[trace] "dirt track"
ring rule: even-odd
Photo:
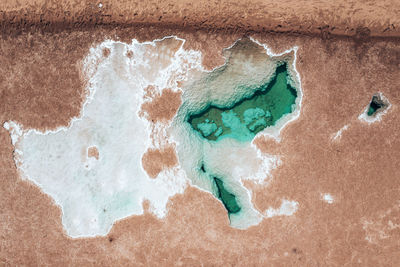
[[[40,1],[22,7],[7,1],[0,4],[3,37],[0,42],[0,123],[14,119],[27,127],[52,128],[67,124],[70,118],[78,114],[85,84],[80,75],[81,61],[91,46],[107,38],[150,40],[172,34],[187,39],[186,47],[201,50],[204,64],[210,68],[222,63],[221,49],[246,33],[269,45],[277,53],[295,45],[299,46],[297,67],[302,77],[304,100],[300,118],[284,130],[281,144],[266,140],[257,140],[257,144],[264,152],[282,155],[282,166],[273,172],[274,182],[268,187],[245,184],[254,190],[254,203],[261,211],[270,206],[278,206],[282,198],[294,199],[301,204],[295,216],[271,218],[245,231],[230,228],[223,206],[210,195],[192,188],[172,199],[167,219],[160,221],[150,214],[125,219],[116,223],[108,237],[71,239],[63,233],[59,208],[35,186],[19,178],[12,157],[12,145],[7,131],[0,127],[0,264],[13,265],[120,265],[155,265],[180,265],[220,264],[296,266],[399,266],[400,232],[396,225],[400,223],[400,173],[400,120],[398,116],[400,101],[400,30],[399,4],[394,1],[383,1],[379,4],[343,3],[340,9],[323,2],[314,2],[310,13],[310,4],[290,2],[271,5],[264,2],[252,5],[207,2],[207,5],[164,2],[157,7],[151,3],[111,5],[104,1],[100,10],[97,2],[67,2],[42,5]],[[376,91],[384,92],[393,106],[381,123],[364,125],[356,119]],[[338,142],[331,142],[331,135],[347,124],[351,125]],[[332,193],[336,201],[331,205],[320,200],[320,193]],[[369,36],[393,36],[397,38],[373,38]],[[268,31],[291,32],[291,34],[273,33]],[[284,13],[282,5],[288,6]]]
[[[353,36],[400,36],[400,4],[397,0],[369,1],[300,1],[294,0],[277,2],[273,1],[234,1],[230,0],[218,1],[158,1],[154,0],[144,1],[106,1],[74,0],[50,1],[40,0],[30,1],[12,1],[8,0],[0,2],[0,20],[3,25],[3,30],[7,31],[8,24],[18,25],[18,28],[29,27],[35,24],[47,28],[79,28],[86,25],[134,25],[141,24],[165,27],[185,28],[189,27],[207,29],[221,29],[234,31],[279,32],[294,32],[312,34],[320,34],[327,36],[331,34]]]

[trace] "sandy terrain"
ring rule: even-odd
[[[116,223],[107,237],[72,239],[65,234],[61,222],[61,212],[49,196],[42,193],[38,187],[19,178],[13,159],[13,148],[8,132],[0,127],[0,265],[85,265],[192,265],[223,265],[328,266],[399,266],[400,236],[400,119],[398,115],[400,102],[400,30],[399,3],[395,1],[366,2],[326,1],[271,3],[262,2],[238,3],[232,1],[191,4],[187,1],[138,3],[125,1],[118,5],[102,1],[102,8],[94,1],[55,1],[46,3],[38,1],[4,1],[0,3],[2,36],[0,43],[0,123],[13,119],[28,127],[47,129],[67,124],[72,117],[78,115],[83,99],[85,83],[80,73],[82,60],[91,47],[107,38],[150,40],[172,34],[187,39],[186,47],[201,50],[205,67],[212,68],[224,62],[220,51],[245,33],[271,46],[276,54],[295,45],[299,46],[297,66],[301,76],[304,96],[300,118],[283,130],[281,143],[259,138],[256,143],[264,152],[281,155],[282,165],[272,172],[273,182],[267,187],[246,183],[254,191],[253,202],[261,211],[270,206],[278,207],[282,198],[295,199],[300,207],[294,216],[267,218],[259,225],[243,231],[231,228],[223,205],[210,195],[194,188],[188,188],[183,195],[176,195],[169,204],[169,213],[163,221],[148,213],[142,216],[132,216]],[[393,105],[380,122],[369,125],[357,119],[374,93],[381,91]],[[165,151],[148,151],[158,159],[172,152],[167,147]],[[162,110],[172,111],[179,102],[173,96],[171,106],[161,106]],[[161,116],[148,105],[155,119],[168,120],[170,115]],[[338,140],[331,139],[344,125],[349,125]],[[158,170],[176,163],[161,159]],[[324,201],[323,195],[330,193],[334,203]],[[166,97],[167,93],[156,97],[154,101]]]

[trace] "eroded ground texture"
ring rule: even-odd
[[[350,2],[333,4],[320,2],[311,5],[286,3],[291,9],[258,2],[234,5],[206,2],[198,6],[183,2],[141,4],[132,2],[119,5],[92,1],[53,3],[38,1],[27,3],[1,2],[0,79],[0,124],[15,122],[27,129],[46,131],[68,126],[72,118],[78,117],[94,83],[90,78],[99,75],[99,86],[107,87],[106,81],[117,86],[100,99],[114,114],[104,113],[101,118],[108,121],[125,113],[107,101],[136,105],[130,107],[139,115],[130,117],[131,125],[117,125],[123,136],[142,136],[141,141],[133,139],[133,143],[103,145],[101,136],[90,134],[92,120],[82,127],[90,130],[74,133],[85,142],[78,154],[67,149],[65,156],[82,163],[83,170],[93,167],[112,151],[111,156],[126,157],[125,150],[136,149],[132,162],[143,167],[134,177],[142,177],[149,188],[133,212],[124,210],[113,218],[101,215],[113,226],[102,230],[88,228],[89,222],[70,232],[60,207],[77,199],[58,199],[40,183],[27,179],[21,173],[19,162],[14,161],[16,138],[10,135],[11,123],[0,128],[0,265],[77,265],[197,266],[202,265],[316,266],[400,266],[400,119],[398,115],[400,102],[400,50],[398,4],[387,0],[379,3]],[[177,78],[189,75],[194,80],[225,62],[223,50],[240,38],[254,40],[267,46],[272,54],[285,54],[297,46],[295,66],[301,78],[301,105],[298,116],[281,130],[277,139],[265,134],[257,135],[251,144],[260,157],[272,157],[277,160],[262,183],[257,179],[243,179],[241,186],[250,192],[248,207],[264,217],[247,228],[232,227],[227,208],[218,198],[223,193],[198,185],[183,173],[181,145],[171,132],[187,98],[188,80]],[[186,42],[164,40],[169,49],[157,50],[158,46],[149,46],[151,53],[140,55],[152,62],[150,66],[170,66],[169,57],[180,63],[170,69],[171,77],[158,77],[158,72],[144,68],[116,69],[122,59],[127,62],[138,60],[138,50],[128,48],[134,38],[139,42],[151,41],[173,34]],[[113,177],[121,176],[121,169],[139,170],[129,164],[108,169],[106,191],[122,185],[113,184]],[[42,162],[47,174],[62,184],[73,169],[59,170]],[[115,68],[109,81],[102,71],[107,62]],[[92,63],[97,67],[87,72],[87,60],[94,50],[96,55]],[[167,189],[171,181],[181,181],[179,190],[172,192]],[[100,107],[86,112],[88,117],[105,112]],[[115,211],[112,206],[97,208],[99,212]],[[153,193],[152,185],[162,189],[165,194]],[[155,204],[158,198],[166,198],[159,208]],[[192,52],[191,63],[182,56]],[[107,40],[121,41],[117,48]],[[122,188],[126,191],[135,190],[136,185]],[[86,199],[79,207],[85,208],[90,200]],[[140,88],[140,97],[130,96]],[[84,181],[90,190],[93,180]],[[90,214],[84,212],[80,218],[90,218]],[[199,164],[199,171],[210,169]],[[228,184],[226,196],[233,192]],[[65,193],[60,187],[51,190]],[[93,231],[101,236],[89,237]],[[141,129],[130,129],[140,123]],[[336,16],[327,15],[338,9]],[[68,148],[74,145],[60,142]],[[144,84],[143,79],[153,80]]]

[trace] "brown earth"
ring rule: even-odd
[[[39,0],[25,5],[7,1],[0,3],[3,36],[0,42],[0,123],[13,119],[27,127],[48,129],[68,124],[71,118],[78,115],[83,100],[85,83],[80,73],[82,60],[91,46],[107,38],[150,40],[172,34],[186,39],[185,47],[203,51],[203,62],[209,69],[222,63],[221,50],[246,33],[269,45],[277,53],[295,45],[299,47],[297,65],[301,78],[304,96],[300,117],[283,130],[280,144],[259,138],[256,142],[263,152],[281,155],[282,165],[272,172],[272,181],[269,186],[245,185],[254,189],[253,200],[257,208],[277,207],[283,198],[299,201],[299,210],[292,216],[266,219],[259,225],[243,231],[231,228],[223,205],[209,194],[191,187],[170,201],[168,215],[161,221],[149,213],[124,219],[116,223],[107,237],[70,239],[64,232],[61,222],[61,211],[50,197],[42,193],[38,187],[20,178],[15,167],[10,135],[0,127],[0,265],[104,266],[117,265],[208,265],[339,266],[400,266],[400,222],[400,119],[398,115],[400,102],[400,40],[396,38],[377,38],[362,34],[351,38],[329,35],[264,33],[274,28],[273,23],[282,22],[282,31],[298,31],[300,26],[312,33],[322,24],[337,25],[337,33],[354,35],[355,30],[346,32],[346,27],[363,29],[371,35],[380,36],[385,23],[393,21],[394,29],[385,31],[383,35],[399,36],[398,3],[392,1],[368,2],[312,2],[314,13],[307,13],[310,4],[287,2],[287,14],[280,16],[279,7],[260,2],[253,7],[238,3],[230,5],[218,1],[202,6],[181,1],[167,9],[168,2],[159,3],[159,10],[167,12],[158,23],[159,17],[153,2],[133,3],[124,2],[118,7],[103,0],[104,11],[98,11],[97,2],[48,2],[43,8]],[[382,92],[393,105],[382,121],[370,125],[360,122],[357,118],[377,91]],[[111,16],[100,17],[115,24],[94,26],[81,25],[91,19],[94,24],[97,12],[109,12]],[[350,125],[339,140],[333,142],[331,136],[345,125]],[[322,193],[330,193],[335,201],[331,205],[320,199]],[[328,15],[333,5],[344,6],[339,11]],[[70,20],[59,14],[63,3]],[[190,27],[214,27],[213,29],[192,31]],[[133,25],[119,26],[123,19]],[[187,29],[177,29],[178,25],[188,25]],[[61,24],[70,25],[66,28],[57,29]],[[232,14],[223,18],[220,13]],[[253,32],[246,31],[249,24]],[[44,14],[40,25],[40,14]],[[134,10],[141,10],[136,16]]]

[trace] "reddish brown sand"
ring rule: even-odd
[[[245,185],[254,189],[253,200],[257,208],[278,207],[282,198],[299,201],[299,210],[292,216],[266,219],[259,225],[243,231],[231,228],[223,205],[209,194],[189,187],[184,194],[175,196],[169,204],[169,211],[165,219],[160,220],[149,214],[127,218],[116,223],[107,237],[70,239],[64,232],[61,222],[61,211],[50,197],[42,193],[38,187],[19,178],[12,156],[13,148],[8,132],[0,127],[0,265],[107,266],[130,265],[204,265],[343,266],[400,266],[400,210],[400,119],[399,115],[400,95],[400,40],[396,38],[376,38],[361,34],[353,38],[328,35],[314,36],[302,34],[277,34],[262,32],[262,26],[269,30],[269,21],[280,21],[278,3],[269,12],[266,3],[245,7],[240,3],[208,9],[220,2],[214,2],[204,6],[184,2],[172,3],[173,8],[165,9],[169,2],[160,3],[160,11],[150,2],[126,4],[127,9],[103,1],[105,9],[113,16],[100,16],[105,21],[114,21],[114,26],[91,27],[77,24],[74,29],[56,29],[63,22],[70,23],[73,17],[78,22],[91,17],[78,14],[98,14],[97,2],[63,2],[68,12],[61,14],[58,1],[40,8],[42,1],[38,0],[22,8],[9,0],[0,3],[0,10],[8,11],[2,16],[3,37],[0,42],[0,123],[12,119],[28,127],[46,129],[68,124],[71,118],[79,114],[86,84],[80,73],[81,61],[93,45],[107,38],[150,40],[172,34],[187,39],[185,47],[203,51],[203,63],[209,68],[222,63],[221,50],[245,33],[241,27],[254,26],[251,36],[273,47],[275,54],[295,45],[299,46],[297,66],[301,76],[304,96],[300,117],[283,130],[281,143],[259,138],[256,143],[263,152],[280,155],[282,163],[273,173],[270,186]],[[397,23],[384,33],[398,36],[398,5],[395,1],[367,2],[337,2],[342,8],[328,16],[328,12],[334,4],[314,1],[307,5],[302,2],[288,2],[289,11],[282,17],[287,18],[281,27],[285,29],[307,29],[337,21],[339,30],[348,27],[368,27],[370,35],[379,35],[386,22]],[[357,117],[377,91],[381,91],[393,105],[380,122],[369,125],[360,122]],[[133,17],[138,17],[137,22],[149,21],[158,25],[159,13],[167,11],[160,23],[165,19],[196,25],[228,25],[232,30],[215,29],[193,31],[174,27],[159,29],[155,26],[132,25],[128,28],[117,26],[123,20],[134,22]],[[20,26],[25,17],[38,22],[41,13],[45,14],[42,26]],[[339,140],[332,141],[331,136],[345,125],[350,125]],[[321,200],[322,193],[330,193],[334,198],[334,204],[329,204]],[[312,3],[317,8],[308,16],[306,11]],[[218,16],[219,12],[233,12],[231,16]],[[61,23],[47,24],[46,20],[51,18]],[[17,26],[7,24],[12,15]],[[36,11],[23,16],[27,9]]]
[[[149,92],[153,86],[149,86],[146,92],[147,98],[151,99],[150,101],[146,101],[142,104],[141,109],[147,119],[152,122],[164,122],[164,123],[169,121],[173,118],[181,104],[181,92],[175,92],[168,88],[162,90],[161,95],[154,92]]]
[[[98,147],[92,146],[94,147],[89,147],[88,150],[88,157],[92,157],[98,160],[99,158],[99,152],[97,148]]]
[[[163,170],[176,166],[178,162],[174,146],[168,145],[170,146],[165,147],[161,149],[148,149],[145,153],[142,158],[142,165],[144,169],[151,178],[156,178],[159,173]]]

